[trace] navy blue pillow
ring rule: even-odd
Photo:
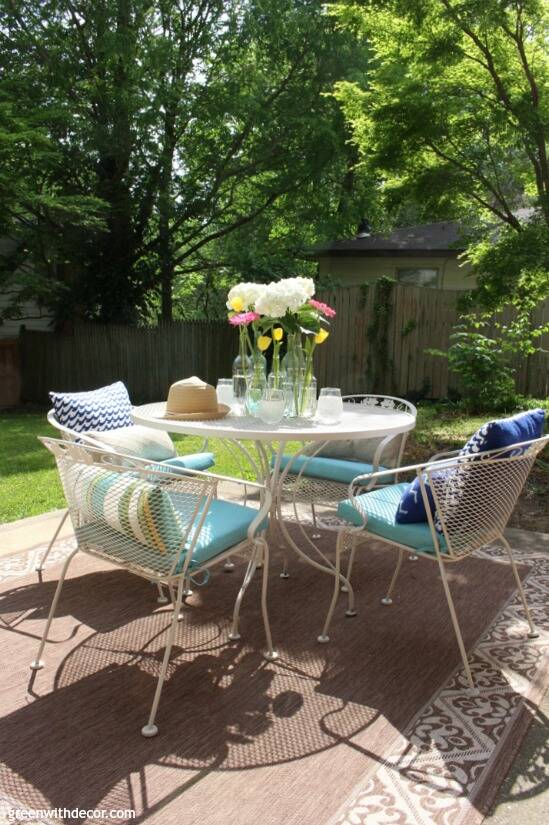
[[[89,392],[67,393],[50,392],[49,396],[52,402],[56,420],[62,425],[76,432],[99,431],[111,430],[132,425],[131,413],[132,407],[127,389],[121,381]]]
[[[419,478],[417,476],[401,497],[395,518],[396,522],[402,524],[426,522],[427,516],[421,491]],[[431,511],[434,515],[436,509],[433,497],[426,474],[423,474],[423,479]]]
[[[510,446],[541,437],[543,433],[545,411],[539,408],[535,410],[519,413],[510,418],[491,421],[485,424],[472,436],[461,450],[459,455],[467,455],[484,452]]]
[[[460,451],[459,455],[467,455],[489,451],[531,440],[542,436],[545,412],[540,408],[535,410],[520,413],[510,418],[491,421],[486,423],[471,437]],[[410,523],[427,522],[427,517],[418,478],[416,478],[402,496],[395,517],[397,523]],[[432,513],[435,514],[436,509],[432,493],[427,483],[426,490]],[[424,475],[424,481],[428,481]]]

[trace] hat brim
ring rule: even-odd
[[[229,406],[222,404],[218,404],[217,413],[208,412],[178,413],[165,412],[163,418],[173,420],[214,420],[224,418],[229,413],[231,408]]]

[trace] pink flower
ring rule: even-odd
[[[325,303],[312,299],[308,301],[310,305],[323,315],[330,318],[336,316],[336,311]]]
[[[246,326],[260,318],[260,316],[257,312],[249,312],[237,313],[229,318],[229,323],[234,326]]]

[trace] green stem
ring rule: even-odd
[[[279,383],[280,361],[279,353],[280,349],[280,342],[275,341],[273,349],[273,371],[275,382],[275,389],[280,389]]]
[[[312,377],[313,357],[314,350],[316,345],[314,341],[311,343],[307,342],[307,347],[306,366],[303,387],[300,410],[300,415],[303,411],[308,389]]]

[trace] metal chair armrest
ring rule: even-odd
[[[461,448],[451,451],[445,451],[432,455],[429,460],[429,463],[447,458],[457,456],[461,452]]]

